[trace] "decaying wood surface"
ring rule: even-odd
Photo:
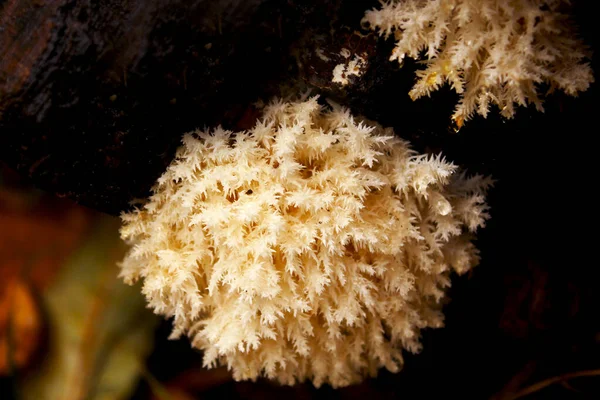
[[[182,133],[203,124],[225,123],[237,120],[243,111],[242,104],[251,100],[248,96],[263,83],[277,74],[277,61],[268,48],[278,46],[278,38],[273,29],[276,19],[267,9],[258,7],[265,1],[255,0],[150,2],[130,0],[102,2],[65,0],[52,2],[12,0],[0,4],[0,155],[2,159],[45,189],[101,210],[116,214],[133,198],[146,194],[149,186],[169,161]],[[255,30],[257,22],[264,25]]]

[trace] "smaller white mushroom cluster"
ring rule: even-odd
[[[539,84],[544,83],[551,89],[558,88],[573,96],[587,89],[593,81],[592,67],[586,61],[586,50],[575,34],[567,15],[562,12],[565,0],[403,0],[386,2],[380,9],[367,11],[362,22],[386,37],[394,34],[396,45],[390,58],[401,62],[406,57],[417,59],[426,58],[426,68],[417,72],[417,81],[409,95],[414,99],[427,95],[447,82],[461,97],[452,117],[460,127],[474,112],[486,117],[490,104],[496,104],[504,117],[513,118],[515,104],[524,106],[531,102],[542,112],[542,100],[538,96]]]

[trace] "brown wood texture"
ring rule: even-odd
[[[270,56],[268,46],[276,46],[277,34],[272,27],[278,22],[267,8],[259,8],[263,0],[195,1],[149,1],[118,0],[101,2],[64,0],[48,2],[11,0],[0,4],[0,156],[10,166],[34,180],[39,186],[82,203],[115,214],[125,207],[132,198],[145,195],[150,185],[170,160],[182,133],[203,124],[226,123],[235,120],[257,87],[277,74],[277,60]]]

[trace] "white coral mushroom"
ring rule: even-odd
[[[353,384],[383,367],[396,372],[402,364],[402,349],[418,352],[420,329],[442,326],[441,302],[451,271],[464,272],[478,263],[478,256],[468,234],[484,224],[486,208],[482,194],[491,182],[480,177],[468,179],[454,173],[456,167],[440,158],[415,154],[406,143],[382,127],[355,121],[348,111],[337,107],[325,111],[313,97],[305,102],[273,102],[264,109],[264,116],[250,132],[234,133],[218,128],[211,132],[197,131],[186,135],[174,161],[153,188],[154,194],[143,208],[123,215],[122,237],[132,246],[122,264],[122,275],[128,283],[143,278],[143,292],[156,313],[174,318],[174,338],[183,333],[189,335],[194,346],[203,350],[205,366],[228,365],[236,380],[253,379],[263,375],[285,384],[311,379],[317,387],[325,382],[335,387]]]
[[[554,88],[560,89],[573,96],[587,89],[594,79],[590,65],[586,61],[586,50],[570,25],[568,18],[560,9],[565,1],[557,0],[402,0],[385,2],[380,9],[371,10],[366,12],[363,22],[387,38],[393,33],[397,41],[390,60],[402,61],[406,57],[417,59],[426,58],[426,68],[417,72],[417,81],[409,94],[414,99],[427,95],[447,82],[461,96],[452,118],[460,125],[475,113],[487,116],[490,103],[497,105],[504,117],[510,118],[514,116],[514,105],[534,104],[538,110],[543,111],[542,102],[537,93],[539,84],[543,82]]]

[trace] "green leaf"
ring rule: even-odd
[[[24,377],[20,383],[21,397],[26,400],[109,400],[128,399],[138,379],[145,359],[151,350],[156,317],[147,309],[139,287],[129,287],[119,280],[117,263],[126,251],[118,235],[119,220],[103,216],[96,223],[89,237],[61,270],[54,284],[42,294],[42,301],[49,319],[49,348],[38,369]]]

